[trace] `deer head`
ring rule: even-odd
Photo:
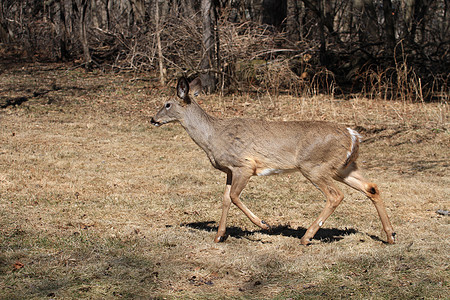
[[[180,121],[185,113],[187,108],[192,102],[192,101],[189,95],[189,91],[192,90],[195,96],[201,91],[201,82],[199,78],[195,78],[190,85],[185,77],[181,77],[178,82],[177,87],[177,97],[182,100],[181,102],[174,98],[167,101],[154,117],[151,120],[151,124],[156,126],[160,126],[164,124],[176,121]]]

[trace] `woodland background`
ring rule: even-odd
[[[183,74],[189,76],[200,75],[207,91],[217,90],[223,93],[242,91],[312,95],[320,93],[336,95],[360,93],[369,98],[406,99],[425,101],[441,100],[448,96],[450,60],[450,0],[336,0],[330,1],[296,0],[188,0],[184,1],[120,0],[2,0],[0,6],[0,39],[2,56],[7,57],[10,62],[14,59],[32,59],[36,61],[70,61],[89,70],[96,68],[118,72],[127,70],[152,72],[163,84]]]

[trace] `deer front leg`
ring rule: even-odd
[[[269,225],[258,217],[247,208],[241,201],[239,197],[242,191],[247,184],[249,180],[252,175],[252,171],[249,171],[245,169],[239,169],[233,171],[233,178],[230,193],[230,197],[232,202],[251,220],[254,224],[263,229],[267,230],[271,229]]]
[[[225,240],[226,226],[226,221],[231,202],[235,204],[254,224],[263,229],[267,230],[271,229],[269,225],[258,217],[253,213],[243,204],[239,198],[242,191],[245,187],[249,180],[251,176],[251,172],[246,172],[242,170],[237,170],[232,173],[227,174],[227,184],[225,189],[223,201],[222,206],[222,213],[221,218],[219,224],[218,231],[215,237],[214,242],[222,242]]]
[[[231,174],[227,174],[227,182],[223,198],[222,207],[222,213],[219,224],[218,230],[214,240],[216,243],[225,241],[226,239],[225,235],[226,229],[226,221],[229,209],[231,205],[231,201],[230,192],[231,188],[232,176]]]

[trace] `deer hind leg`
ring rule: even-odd
[[[344,197],[343,193],[330,181],[313,181],[311,180],[316,187],[321,191],[322,191],[326,198],[326,204],[319,216],[307,230],[301,240],[301,244],[305,245],[309,244],[311,240],[326,220],[334,211],[339,204],[340,204]]]
[[[371,200],[375,207],[377,211],[382,224],[384,230],[387,236],[387,242],[391,244],[395,244],[395,233],[392,226],[387,213],[384,202],[381,198],[379,190],[376,184],[368,181],[360,174],[355,163],[351,163],[347,168],[340,172],[338,180],[363,193]]]
[[[231,202],[235,204],[253,223],[263,229],[270,229],[270,227],[262,220],[258,217],[245,206],[239,198],[242,191],[247,184],[252,174],[241,170],[235,170],[231,175],[231,173],[227,175],[227,185],[225,190],[223,202],[222,207],[222,214],[219,225],[218,231],[214,240],[216,242],[221,242],[225,240],[224,236],[226,231],[226,220],[230,206]]]

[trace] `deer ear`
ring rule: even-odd
[[[182,99],[184,103],[189,104],[191,103],[191,101],[189,97],[189,85],[187,80],[185,77],[181,77],[178,82],[177,87],[177,96]]]
[[[202,83],[200,77],[196,77],[189,85],[189,89],[190,87],[191,92],[194,96],[198,96],[202,90]]]

